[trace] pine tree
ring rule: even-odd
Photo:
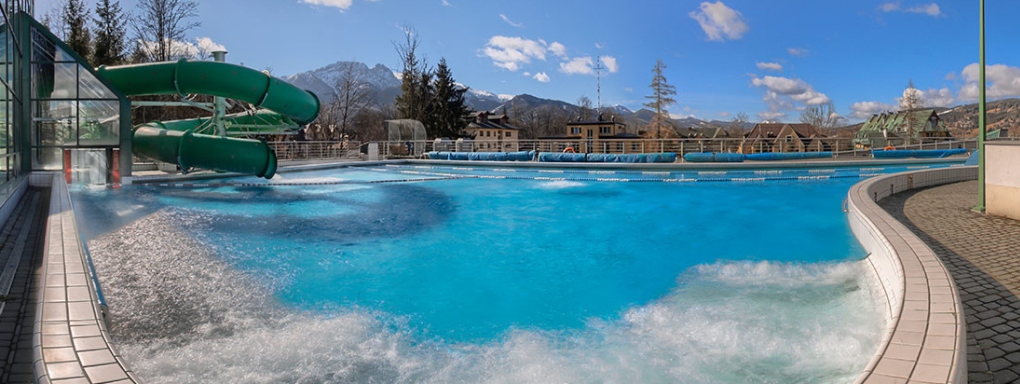
[[[435,107],[433,112],[436,116],[436,126],[434,132],[435,137],[443,137],[454,138],[459,136],[461,131],[467,124],[466,119],[470,112],[465,100],[464,95],[468,89],[457,85],[444,57],[437,66],[435,73],[435,94],[433,98]]]
[[[419,72],[419,77],[416,83],[417,86],[416,90],[417,110],[416,112],[417,118],[424,126],[429,137],[434,136],[439,124],[435,112],[436,108],[435,101],[435,90],[433,78],[434,74],[432,71],[426,68],[422,68]]]
[[[62,18],[63,22],[67,29],[67,35],[66,42],[70,48],[87,61],[91,61],[91,38],[89,28],[89,20],[83,0],[68,0],[63,11]]]
[[[653,91],[652,95],[644,97],[651,100],[643,105],[654,110],[655,114],[649,131],[649,135],[654,138],[670,137],[675,135],[672,125],[668,123],[669,118],[667,107],[675,103],[674,95],[676,95],[676,88],[672,85],[668,84],[663,72],[666,67],[665,63],[659,59],[653,69],[653,79],[650,85]]]
[[[400,56],[403,64],[402,75],[401,94],[397,96],[395,103],[399,118],[421,120],[423,111],[421,95],[422,83],[422,74],[425,70],[425,66],[417,55],[417,50],[420,44],[420,39],[412,27],[405,27],[405,42],[400,45],[395,45],[397,52]]]
[[[121,64],[125,61],[126,49],[125,39],[126,33],[125,17],[121,9],[119,1],[99,0],[95,12],[97,17],[93,20],[96,26],[94,31],[95,41],[95,47],[92,64],[96,66]]]

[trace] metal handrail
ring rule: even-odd
[[[573,139],[515,140],[501,140],[473,140],[453,141],[449,140],[383,141],[376,142],[379,159],[422,158],[430,151],[482,152],[513,152],[520,151],[561,152],[568,148],[587,153],[620,154],[672,152],[681,155],[697,152],[759,153],[764,152],[818,152],[813,149],[829,149],[835,161],[848,157],[870,157],[872,149],[854,149],[850,138],[818,139],[820,143],[810,148],[776,146],[774,142],[767,145],[763,140],[729,139],[650,139],[638,138],[622,140],[593,142]],[[367,144],[356,141],[269,141],[269,146],[275,150],[280,160],[310,159],[367,159]],[[976,140],[948,140],[934,139],[911,145],[898,147],[898,149],[945,149],[964,148],[970,150],[976,149]]]

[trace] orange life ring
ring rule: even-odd
[[[886,150],[895,150],[896,148],[890,145],[888,145],[883,149]]]
[[[573,147],[566,147],[563,151],[563,153],[576,153],[576,152]]]

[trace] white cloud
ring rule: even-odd
[[[526,64],[530,63],[533,59],[545,61],[548,53],[566,60],[568,59],[567,48],[559,42],[548,43],[543,39],[533,40],[520,37],[493,36],[482,50],[481,54],[492,59],[494,64],[499,67],[512,71],[518,71]]]
[[[773,62],[759,62],[756,64],[758,69],[764,70],[781,71],[783,70],[783,66],[781,64]]]
[[[791,56],[802,57],[806,57],[809,53],[810,52],[806,49],[801,48],[797,48],[793,47],[795,48],[788,48],[787,51]]]
[[[896,1],[898,2],[889,2],[881,4],[879,8],[881,11],[886,13],[893,12],[914,13],[923,14],[933,17],[938,17],[942,15],[940,7],[935,3],[924,4],[905,7],[902,6],[902,2]]]
[[[442,0],[441,3],[443,6],[447,6],[448,7],[452,5],[446,0]]]
[[[940,89],[929,89],[922,94],[922,99],[927,107],[949,107],[954,105],[956,101],[951,90],[945,87]]]
[[[942,15],[941,11],[938,5],[934,3],[929,4],[921,5],[906,9],[906,12],[913,13],[921,13],[925,14],[929,16],[936,17]]]
[[[545,72],[541,72],[534,75],[533,78],[538,81],[544,83],[550,82],[550,78]]]
[[[226,51],[225,46],[214,42],[211,38],[205,37],[199,37],[195,42],[187,41],[171,41],[170,44],[171,55],[175,58],[189,58],[206,59],[210,58],[212,52],[221,50]],[[155,42],[140,42],[141,49],[148,53],[155,52],[158,48]]]
[[[741,38],[749,29],[739,12],[727,7],[721,0],[714,3],[704,2],[700,4],[700,11],[693,11],[689,13],[689,16],[698,22],[710,41],[723,41],[728,38],[732,40]]]
[[[986,79],[987,83],[986,96],[991,99],[1020,96],[1020,68],[999,64],[994,65],[988,65],[986,68]],[[964,68],[961,74],[965,82],[959,93],[959,100],[976,101],[979,97],[979,64],[973,63]]]
[[[523,64],[530,63],[532,59],[546,60],[546,47],[542,42],[518,37],[493,36],[483,50],[483,54],[493,60],[494,64],[499,67],[512,71],[516,71],[520,69]]]
[[[796,110],[802,107],[797,105],[815,105],[827,103],[831,101],[828,96],[815,90],[811,85],[800,79],[792,79],[783,77],[766,76],[759,78],[755,76],[752,80],[752,85],[765,88],[765,94],[762,99],[769,109],[757,115],[765,120],[773,120],[786,116],[786,111]]]
[[[586,75],[590,74],[594,74],[594,60],[590,57],[578,57],[580,58],[575,58],[560,64],[560,71],[569,75],[578,74]]]
[[[567,58],[567,51],[566,47],[562,44],[558,42],[554,42],[548,45],[548,50],[555,55],[565,59]]]
[[[213,42],[211,38],[207,37],[200,37],[196,40],[197,42],[197,48],[201,51],[203,51],[211,54],[212,52],[219,51],[227,51],[226,47],[220,44]]]
[[[900,101],[911,93],[920,100],[923,107],[949,107],[957,103],[950,88],[930,89],[923,91],[916,88],[905,88],[900,97],[895,99],[896,104],[891,104],[875,101],[866,101],[853,103],[850,108],[852,112],[850,117],[856,119],[866,119],[876,114],[896,111],[900,109]]]
[[[605,45],[604,43],[597,43],[596,42],[595,47],[600,50],[604,49]]]
[[[577,57],[560,63],[560,71],[566,74],[571,75],[577,74],[582,75],[596,75],[595,60],[589,56],[584,57]],[[615,73],[619,71],[619,66],[616,58],[611,56],[601,56],[599,59],[605,71],[602,73]]]
[[[826,95],[816,91],[811,85],[799,79],[793,79],[781,77],[767,76],[760,78],[754,78],[751,83],[755,86],[763,86],[769,91],[775,92],[776,94],[789,97],[796,101],[811,105],[823,104],[831,101]]]
[[[343,11],[349,8],[352,4],[353,0],[299,0],[301,3],[314,5],[318,5],[337,8]]]
[[[873,101],[865,101],[863,102],[856,102],[850,106],[851,112],[850,117],[854,119],[861,119],[861,120],[869,118],[874,115],[886,112],[894,111],[898,109],[896,105]]]
[[[900,97],[896,99],[898,105],[904,105],[903,100],[907,98],[912,95],[915,100],[920,100],[920,105],[923,106],[925,105],[924,97],[925,93],[917,88],[905,88],[902,93]]]
[[[618,72],[619,68],[616,58],[611,56],[601,56],[600,61],[604,64],[605,68],[610,73],[614,73]]]
[[[763,122],[768,121],[778,121],[787,116],[786,112],[777,111],[773,111],[763,111],[758,113],[757,115]]]
[[[503,14],[499,14],[499,16],[502,20],[508,24],[513,27],[518,28],[522,27],[524,25],[523,23],[515,22],[511,20],[506,16]]]

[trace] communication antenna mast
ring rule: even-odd
[[[601,71],[602,67],[600,57],[596,57],[596,64],[595,68],[597,73],[597,116],[601,116],[601,96],[600,92],[601,86]]]

